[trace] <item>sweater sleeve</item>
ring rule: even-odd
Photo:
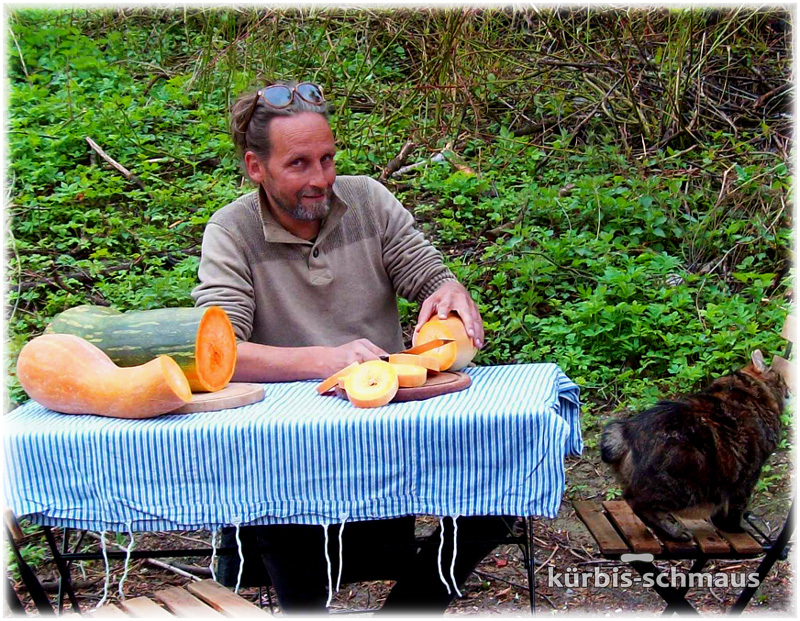
[[[206,227],[203,238],[200,263],[198,273],[199,283],[192,292],[196,307],[216,305],[225,310],[232,324],[237,339],[247,341],[252,333],[255,308],[255,298],[251,271],[241,244],[234,235],[221,226],[211,222]]]
[[[374,179],[369,185],[371,197],[384,227],[382,234],[383,263],[397,294],[409,300],[422,302],[445,281],[456,281],[455,277],[444,263],[442,254],[414,227],[414,218],[392,194],[389,190]]]

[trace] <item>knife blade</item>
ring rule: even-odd
[[[423,353],[450,343],[454,341],[454,339],[442,338],[438,338],[397,353],[400,354],[410,354],[415,355]],[[379,357],[381,360],[388,361],[389,355]]]

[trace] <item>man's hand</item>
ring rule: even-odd
[[[467,333],[471,338],[476,348],[480,349],[483,344],[484,334],[482,320],[477,307],[466,288],[456,281],[446,281],[432,294],[422,304],[414,332],[416,334],[425,322],[435,314],[441,319],[445,319],[451,311],[456,312],[464,324]]]
[[[335,373],[354,362],[362,362],[377,359],[381,356],[388,355],[384,350],[377,346],[367,339],[362,338],[352,341],[340,346],[331,348],[326,348],[325,357],[323,362],[325,378]]]

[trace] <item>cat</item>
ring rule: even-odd
[[[780,422],[788,387],[780,373],[766,366],[761,351],[755,350],[748,365],[741,370],[717,379],[702,391],[671,401],[663,401],[631,418],[607,423],[601,435],[601,460],[611,465],[623,490],[623,497],[639,517],[658,534],[680,541],[692,539],[690,532],[670,512],[691,512],[710,515],[713,524],[725,532],[741,532],[743,514],[763,466],[780,441]]]

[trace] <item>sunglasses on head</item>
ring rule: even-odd
[[[252,105],[247,116],[240,129],[243,134],[245,132],[257,107],[260,98],[269,106],[273,108],[281,109],[289,107],[294,100],[295,93],[301,99],[312,105],[321,105],[325,100],[321,88],[313,83],[307,82],[303,82],[292,87],[285,85],[277,84],[268,86],[258,91],[254,97]]]

